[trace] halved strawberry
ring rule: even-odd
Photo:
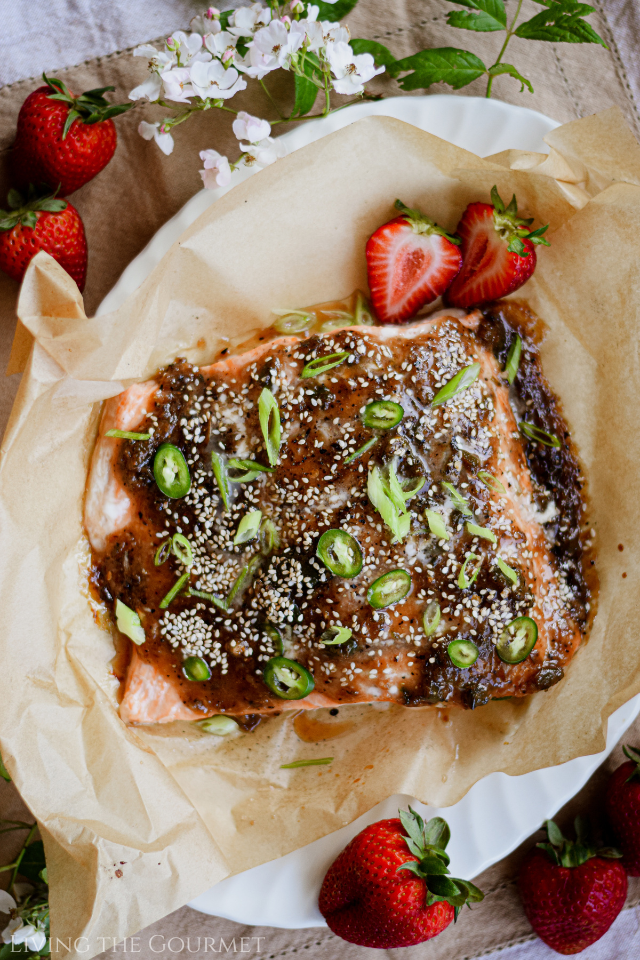
[[[404,214],[383,225],[369,239],[366,246],[368,277],[372,304],[381,323],[400,323],[412,318],[422,306],[431,302],[444,293],[460,269],[462,262],[458,238],[450,235],[432,220],[417,210],[410,209],[397,199],[394,206]]]
[[[447,291],[446,302],[452,306],[464,308],[479,305],[503,297],[521,287],[533,274],[537,261],[535,245],[539,244],[550,245],[543,236],[549,225],[528,231],[533,219],[517,218],[517,203],[515,194],[506,209],[494,185],[491,192],[491,204],[476,202],[468,205],[457,227],[457,233],[461,237],[463,261],[462,268]]]

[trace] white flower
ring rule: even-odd
[[[35,952],[39,952],[43,948],[46,943],[46,935],[42,930],[38,929],[30,924],[27,924],[18,928],[11,938],[13,944],[20,944],[24,943],[29,949]]]
[[[163,131],[159,122],[149,123],[145,121],[141,121],[138,127],[138,134],[147,140],[155,140],[158,146],[165,155],[170,155],[174,148],[174,141],[172,135]]]
[[[275,58],[262,54],[252,42],[248,48],[246,55],[242,58],[236,54],[234,61],[234,66],[241,72],[251,78],[260,80],[270,72],[279,68],[279,64]]]
[[[196,94],[203,99],[210,97],[216,99],[228,99],[234,96],[237,92],[246,89],[246,83],[234,67],[225,68],[219,60],[214,60],[207,63],[200,62],[193,64],[190,70],[191,83]]]
[[[164,72],[161,76],[166,98],[175,102],[184,103],[190,103],[190,97],[194,95],[194,89],[190,82],[190,68],[182,67],[178,67]]]
[[[244,154],[243,160],[246,165],[251,165],[255,164],[261,167],[267,166],[273,163],[278,159],[286,155],[286,148],[281,140],[269,136],[256,143],[241,143],[240,146]]]
[[[300,49],[305,37],[304,30],[299,29],[299,24],[295,24],[298,29],[289,31],[282,21],[275,20],[267,26],[257,31],[254,37],[253,44],[257,50],[267,58],[275,62],[278,66],[288,69],[291,57]]]
[[[332,23],[328,21],[323,21],[322,25],[325,33],[325,41],[327,45],[332,43],[334,44],[342,42],[348,44],[350,39],[350,32],[348,27],[344,27],[337,23]]]
[[[16,900],[7,892],[3,890],[0,890],[0,913],[8,913],[17,908]]]
[[[237,36],[248,37],[252,37],[256,30],[270,22],[271,18],[271,12],[270,8],[266,8],[260,3],[255,3],[248,7],[241,7],[235,11],[230,21],[229,31]]]
[[[255,117],[244,111],[240,111],[233,123],[233,131],[238,140],[247,140],[251,143],[255,143],[269,137],[271,131],[271,127],[268,121]]]
[[[333,87],[337,93],[348,95],[362,93],[364,89],[364,84],[378,74],[384,72],[384,67],[375,68],[373,57],[369,54],[354,55],[353,51],[349,44],[341,41],[328,45],[326,55],[335,78],[332,82]]]
[[[23,926],[23,922],[21,918],[17,917],[18,918],[11,919],[8,924],[2,932],[2,938],[5,943],[10,943],[15,932]]]
[[[186,67],[195,59],[201,59],[203,43],[203,39],[201,35],[197,33],[186,34],[184,31],[176,31],[173,35],[166,40],[166,47],[168,51],[176,53],[178,65],[181,67]]]
[[[234,51],[239,38],[226,31],[222,31],[216,34],[210,34],[206,36],[204,40],[205,46],[215,58],[221,59],[226,51],[230,50]]]
[[[221,31],[220,16],[220,11],[214,7],[210,7],[201,15],[195,16],[190,23],[190,29],[194,32],[201,34],[205,37],[211,34],[215,34]]]
[[[164,71],[170,69],[178,62],[174,52],[159,51],[149,44],[145,44],[136,48],[133,52],[133,56],[146,56],[149,60],[149,68],[151,72],[147,79],[130,92],[129,99],[135,101],[145,98],[152,102],[158,99],[162,90],[162,84],[161,75]]]
[[[214,150],[210,149],[201,151],[199,155],[204,165],[204,169],[199,171],[206,189],[213,189],[226,186],[230,183],[231,177],[231,171],[228,158],[220,154]]]

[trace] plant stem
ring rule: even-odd
[[[497,66],[501,61],[512,36],[515,31],[516,24],[519,17],[523,1],[524,0],[519,0],[515,15],[511,23],[508,27],[506,33],[506,37],[495,63],[491,66]],[[490,99],[491,95],[492,85],[494,78],[493,76],[489,76],[486,93],[486,97]]]
[[[263,81],[263,79],[259,79],[259,82],[268,99],[271,103],[276,111],[280,119],[283,120],[285,119],[278,106],[278,105]]]
[[[327,115],[331,112],[330,93],[329,77],[329,73],[327,69],[325,69],[324,77],[325,95],[325,108],[323,112],[323,116]]]
[[[32,826],[20,852],[16,859],[13,872],[9,886],[9,893],[12,892],[18,874],[19,868],[28,846],[38,828],[37,822],[32,825]]]

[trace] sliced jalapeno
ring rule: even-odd
[[[363,419],[364,425],[371,428],[384,429],[389,429],[397,425],[402,420],[404,413],[402,406],[396,402],[388,401],[375,401],[367,405],[364,412]]]
[[[262,630],[270,640],[274,650],[281,656],[284,652],[284,640],[282,634],[276,625],[270,621],[266,621],[262,626]]]
[[[183,663],[183,674],[188,680],[198,682],[203,682],[211,678],[211,671],[209,665],[202,659],[198,657],[192,656],[186,659]]]
[[[403,569],[398,569],[389,572],[376,579],[370,586],[367,592],[367,599],[371,606],[377,609],[385,608],[403,599],[408,593],[411,587],[411,575]]]
[[[363,559],[361,549],[355,538],[345,531],[340,529],[334,529],[324,532],[319,540],[316,553],[318,557],[333,574],[345,578],[353,578],[359,574],[363,565]]]
[[[300,663],[282,656],[277,656],[270,659],[265,666],[263,677],[265,683],[274,694],[283,699],[290,700],[297,700],[302,699],[312,692],[314,688],[314,679],[311,673]]]
[[[496,645],[496,650],[500,659],[509,664],[516,664],[525,660],[529,655],[537,642],[538,632],[537,625],[534,620],[528,617],[519,617],[508,624],[501,634]]]
[[[156,482],[162,493],[171,498],[175,499],[184,497],[190,489],[191,481],[189,469],[183,454],[176,446],[165,442],[159,448],[155,455],[153,469]]]
[[[479,653],[479,649],[472,641],[460,639],[449,643],[447,649],[448,655],[455,666],[464,669],[471,667],[477,660]]]

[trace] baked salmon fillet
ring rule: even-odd
[[[247,352],[198,369],[181,359],[105,403],[88,479],[84,519],[92,550],[92,587],[116,618],[129,653],[118,669],[124,686],[120,714],[128,723],[154,723],[230,714],[249,727],[260,718],[286,710],[385,701],[411,706],[444,703],[476,708],[493,698],[520,697],[554,685],[587,633],[596,587],[589,530],[585,525],[584,479],[558,404],[542,373],[528,313],[514,304],[500,303],[468,314],[458,310],[400,327],[356,326],[311,336],[274,338]]]

